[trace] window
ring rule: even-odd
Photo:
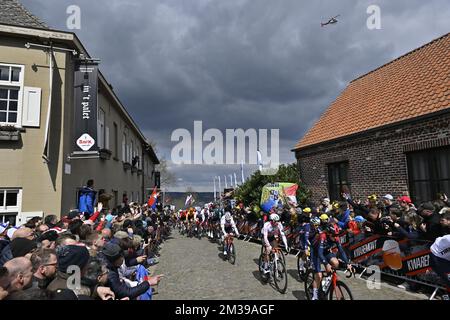
[[[129,151],[129,161],[127,161],[131,163],[133,158],[134,158],[134,143],[131,139]]]
[[[434,200],[438,193],[443,193],[450,194],[450,147],[443,148],[433,149],[417,152],[407,154],[407,158],[409,179],[409,184],[411,196],[414,202],[419,203],[426,201]]]
[[[137,148],[136,154],[139,158],[138,165],[138,169],[142,169],[141,164],[142,160],[141,162],[141,155],[140,148],[138,145]]]
[[[0,123],[14,125],[16,124],[21,125],[21,110],[22,106],[23,84],[23,66],[0,64]]]
[[[98,145],[100,149],[104,149],[105,147],[105,113],[100,107],[98,110],[98,133],[97,131],[98,138],[97,136],[98,141]]]
[[[350,191],[350,184],[348,180],[348,162],[341,162],[337,163],[328,164],[328,178],[329,196],[331,200],[341,200],[341,193],[345,191],[344,188],[345,186]]]
[[[17,220],[17,216],[20,211],[21,203],[21,189],[0,189],[0,223],[5,223],[9,221],[11,225],[16,225]]]
[[[116,123],[113,123],[114,130],[113,134],[114,142],[114,157],[118,159],[118,127]]]
[[[122,160],[123,162],[127,162],[127,135],[124,131],[122,141]]]

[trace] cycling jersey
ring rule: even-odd
[[[275,236],[281,236],[286,249],[288,247],[287,243],[287,239],[283,231],[283,227],[281,223],[280,222],[276,223],[273,227],[272,222],[266,222],[263,227],[262,234],[263,232],[263,237],[265,246],[270,246],[270,241],[271,243],[274,239],[275,241]]]
[[[314,272],[320,272],[320,264],[328,264],[332,258],[335,258],[336,256],[332,251],[333,247],[337,247],[340,257],[348,265],[349,261],[343,249],[338,238],[329,236],[323,231],[319,228],[316,235],[311,243],[311,259],[313,266]]]
[[[221,219],[221,228],[223,233],[225,234],[230,233],[234,230],[235,234],[238,235],[239,235],[236,225],[232,216],[230,221],[226,221],[225,217],[224,215]]]
[[[309,246],[309,244],[314,237],[315,233],[314,227],[313,229],[310,224],[311,223],[304,223],[299,227],[300,239],[300,245],[302,250],[306,250]]]
[[[205,220],[205,216],[204,211],[203,209],[200,213],[196,212],[195,216],[196,220],[197,218],[199,222],[204,222]]]

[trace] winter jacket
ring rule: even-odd
[[[79,201],[78,208],[79,212],[87,213],[91,216],[94,212],[94,208],[96,193],[92,188],[84,187],[80,190],[79,195]]]

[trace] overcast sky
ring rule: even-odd
[[[193,120],[202,120],[205,128],[280,129],[280,159],[282,163],[292,163],[296,159],[291,149],[351,80],[450,31],[450,2],[446,0],[387,0],[381,1],[331,0],[127,0],[20,0],[23,4],[52,28],[76,32],[91,55],[101,59],[101,69],[134,119],[148,138],[157,142],[159,156],[170,160],[171,150],[176,143],[170,141],[171,132],[179,127],[193,131]],[[184,191],[188,185],[199,191],[212,190],[212,176],[223,174],[239,173],[239,166],[183,166],[171,165],[171,169],[178,179],[178,190]],[[81,9],[81,30],[68,30],[66,9],[69,5],[78,5]],[[381,30],[369,30],[366,25],[368,5],[378,5],[381,10]],[[340,13],[338,24],[322,27],[320,23]],[[246,176],[255,170],[255,166],[245,166]]]

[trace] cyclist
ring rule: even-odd
[[[191,230],[190,229],[192,226],[193,221],[194,223],[195,213],[195,209],[191,207],[188,211],[186,215],[187,230]]]
[[[342,247],[337,236],[335,225],[331,223],[317,227],[317,233],[312,242],[311,249],[311,261],[314,273],[313,292],[312,300],[318,300],[318,293],[322,279],[321,264],[325,265],[325,269],[327,273],[331,273],[332,268],[337,269],[339,266],[339,261],[336,256],[336,254],[332,251],[336,246],[337,248],[341,259],[347,264],[347,268],[351,271],[352,267],[349,263],[349,260]]]
[[[234,231],[235,235],[239,238],[239,232],[234,221],[233,217],[232,217],[230,212],[227,211],[223,217],[221,219],[222,239],[223,244],[224,256],[228,255],[227,254],[226,245],[224,240],[228,235]]]
[[[222,212],[219,206],[215,205],[213,211],[212,223],[211,234],[211,238],[215,237],[214,236],[214,230],[217,230],[218,228],[218,223],[220,223],[222,216]]]
[[[203,230],[206,220],[205,210],[207,215],[207,209],[205,208],[203,209],[195,212],[195,218],[194,216],[195,222],[196,222],[199,229],[199,233]]]
[[[299,268],[300,272],[304,274],[306,270],[305,269],[304,265],[306,261],[308,256],[310,256],[310,251],[311,241],[313,240],[316,230],[320,226],[321,220],[317,217],[313,217],[309,218],[308,216],[304,215],[304,219],[302,224],[300,227],[300,248],[302,252],[302,258],[299,262]],[[307,212],[309,208],[306,208],[302,211]]]
[[[264,224],[262,234],[263,232],[264,258],[264,273],[269,273],[270,272],[268,264],[269,258],[272,248],[275,243],[276,237],[281,237],[287,252],[290,251],[287,243],[287,239],[283,231],[283,226],[280,221],[280,217],[276,214],[272,213],[269,217],[270,221],[269,221]]]

